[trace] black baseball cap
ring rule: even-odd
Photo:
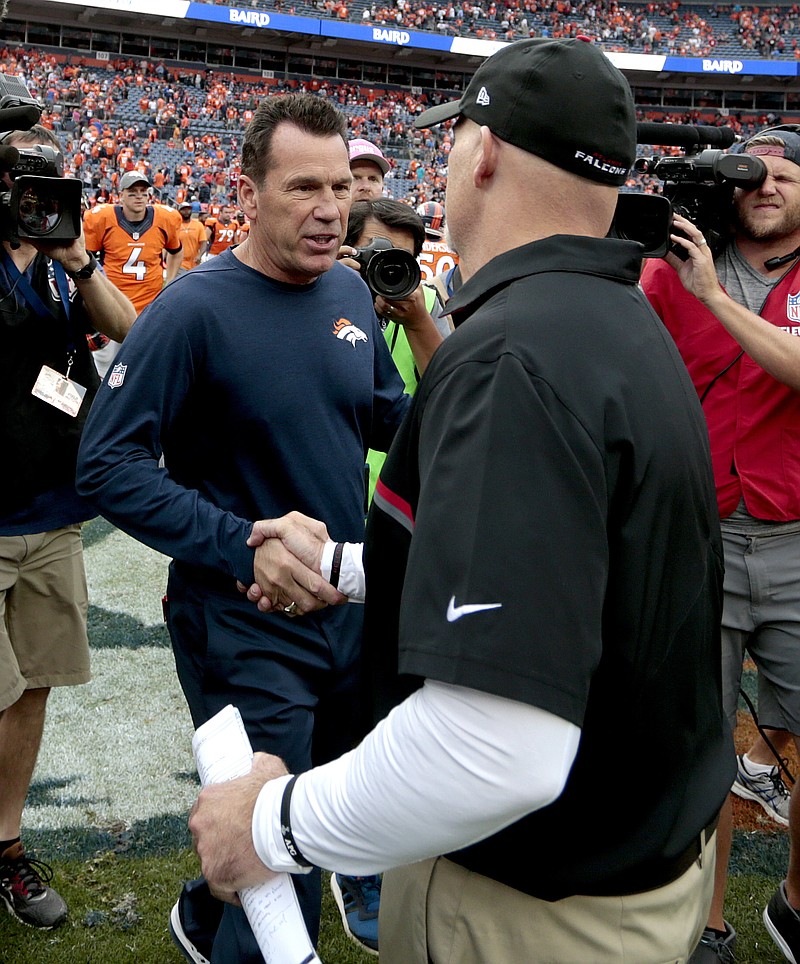
[[[636,156],[636,116],[632,94],[626,78],[588,38],[557,40],[538,38],[518,41],[501,48],[478,68],[460,100],[431,107],[416,118],[415,125],[420,130],[462,115],[489,129],[502,140],[538,156],[560,168],[600,183],[622,186]]]

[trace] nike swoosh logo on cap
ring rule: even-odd
[[[452,596],[449,602],[447,612],[447,622],[453,622],[459,619],[463,616],[483,611],[495,609],[503,607],[501,603],[473,604],[464,604],[457,607],[455,603],[455,596]]]

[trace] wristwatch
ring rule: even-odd
[[[75,281],[81,280],[88,280],[93,274],[97,267],[97,261],[92,252],[87,252],[89,259],[87,264],[77,271],[70,271],[65,269],[66,274]]]

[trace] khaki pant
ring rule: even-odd
[[[716,834],[703,846],[700,858],[677,880],[654,891],[622,897],[571,897],[555,902],[542,901],[467,870],[443,857],[386,872],[383,880],[379,934],[381,964],[624,964],[680,964],[686,962],[703,933],[712,896],[716,841]]]
[[[17,702],[24,689],[31,689],[85,683],[90,679],[89,652],[86,628],[88,601],[79,524],[48,532],[22,536],[0,536],[0,711]]]

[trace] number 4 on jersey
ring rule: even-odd
[[[147,271],[147,267],[144,261],[140,260],[144,248],[140,246],[136,246],[131,248],[130,254],[122,269],[123,274],[129,275],[133,275],[137,281],[143,281]]]

